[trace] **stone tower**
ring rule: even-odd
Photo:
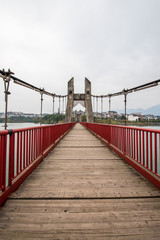
[[[85,99],[86,115],[86,121],[89,122],[93,122],[93,113],[92,108],[91,93],[91,83],[86,77],[85,80]]]
[[[92,102],[91,99],[91,83],[86,77],[85,80],[85,94],[74,94],[74,78],[72,78],[68,83],[68,95],[66,111],[65,122],[71,122],[72,114],[72,110],[74,105],[74,101],[83,101],[86,109],[86,118],[87,122],[93,122]]]
[[[71,122],[72,115],[72,111],[74,102],[74,78],[73,78],[69,81],[68,82],[68,94],[67,105],[66,109],[65,122]]]

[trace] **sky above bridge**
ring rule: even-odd
[[[75,93],[84,93],[84,78],[86,77],[92,82],[92,94],[105,94],[112,93],[123,90],[125,88],[131,88],[160,78],[160,0],[4,0],[0,0],[0,21],[1,25],[0,44],[0,69],[6,69],[10,68],[15,74],[15,76],[39,87],[43,87],[48,91],[58,94],[66,94],[67,90],[67,81],[74,76],[75,80]],[[12,82],[10,88],[11,94],[9,97],[9,110],[14,111],[33,112],[40,113],[40,94],[17,85]],[[128,95],[128,108],[147,108],[160,103],[160,86]],[[123,96],[113,98],[112,105],[113,109],[123,109]],[[52,113],[52,99],[49,97],[44,97],[44,112]],[[4,111],[4,97],[3,80],[0,78],[0,112]],[[106,100],[104,110],[108,110],[108,104]]]

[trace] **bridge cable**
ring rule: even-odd
[[[42,123],[42,115],[43,101],[43,88],[40,93],[41,97],[41,109],[40,113],[41,111],[40,116],[40,126]]]
[[[67,105],[66,106],[67,98],[66,96],[65,99],[65,112],[63,113],[66,113],[66,109]]]
[[[103,107],[103,96],[101,96],[101,117],[102,119]]]
[[[61,99],[59,95],[59,108],[58,112],[60,115],[61,107],[60,109],[61,105]]]
[[[62,111],[64,115],[64,96],[62,97],[63,99],[63,110]]]
[[[95,112],[95,98],[96,97],[92,96],[93,102],[93,112]]]
[[[124,103],[125,107],[124,105],[125,115],[125,126],[127,123],[127,114],[126,110],[127,104],[127,93],[128,92],[124,93]]]
[[[55,101],[55,97],[53,95],[53,116],[54,114],[54,109],[55,105],[54,107]]]
[[[20,79],[12,75],[15,74],[9,70],[11,69],[8,70],[8,72],[3,69],[4,70],[0,70],[0,77],[4,78],[10,76],[10,77],[14,82],[15,83],[27,88],[34,90],[38,92],[41,92],[42,89],[35,86]],[[54,96],[58,98],[59,96],[63,97],[61,96],[68,96],[66,95],[59,95],[51,93],[47,91],[43,88],[44,90],[43,89],[43,94],[50,96]]]
[[[109,96],[109,123],[111,123],[111,96]]]
[[[98,95],[96,98],[96,115],[98,118]]]

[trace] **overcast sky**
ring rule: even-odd
[[[6,69],[10,68],[15,74],[15,76],[39,87],[43,87],[48,91],[58,94],[66,94],[67,90],[67,81],[73,76],[75,80],[75,92],[84,92],[84,78],[86,77],[92,82],[92,94],[105,94],[120,91],[125,88],[129,88],[155,80],[160,79],[160,0],[4,0],[0,0],[0,21],[1,25],[0,38],[0,69]],[[33,112],[40,113],[40,94],[17,85],[11,81],[9,101],[9,110],[14,111]],[[128,95],[128,108],[134,108],[138,107],[145,108],[160,104],[160,86]],[[44,112],[52,113],[52,99],[49,97],[44,97]],[[0,78],[0,112],[4,111],[4,97],[3,80]],[[115,97],[112,105],[114,110],[123,108],[123,97]],[[109,109],[107,101],[105,103],[105,110]]]

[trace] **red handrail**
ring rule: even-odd
[[[160,188],[160,130],[151,129],[136,127],[123,126],[115,125],[110,125],[91,123],[80,123],[83,125],[103,140],[108,146],[122,157],[131,165],[137,170],[151,182]]]
[[[60,140],[76,123],[66,123],[64,124],[49,125],[34,127],[26,128],[10,130],[0,131],[0,206],[2,205],[9,194],[16,189],[33,170],[42,160],[53,148]]]

